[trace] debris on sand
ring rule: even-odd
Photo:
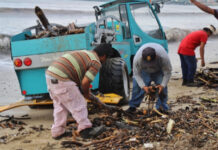
[[[205,68],[207,69],[202,69],[196,73],[195,78],[196,82],[200,85],[204,85],[211,88],[217,88],[218,86],[218,68]]]
[[[178,97],[177,100],[177,104],[180,103],[190,103],[194,104],[196,102],[192,100],[194,99],[190,96],[180,96],[182,97]]]
[[[143,111],[139,110],[134,114],[134,118],[129,118],[123,115],[112,115],[114,114],[107,115],[103,113],[98,115],[98,117],[93,117],[92,122],[94,127],[104,125],[108,128],[108,129],[96,138],[89,141],[78,138],[72,138],[75,140],[66,141],[62,141],[62,146],[65,148],[74,147],[78,147],[82,149],[91,146],[95,149],[135,149],[149,146],[150,147],[157,148],[154,143],[159,143],[157,147],[168,148],[176,148],[176,144],[181,141],[182,138],[189,136],[185,139],[187,144],[191,147],[199,148],[203,147],[208,143],[216,143],[211,145],[213,149],[218,146],[216,141],[218,140],[217,135],[216,137],[218,127],[216,119],[218,115],[216,111],[218,107],[217,103],[205,101],[201,104],[205,107],[192,107],[188,109],[180,109],[176,111],[169,114],[167,118],[163,118],[158,114],[154,112],[148,115],[143,114]],[[166,146],[163,142],[168,143]],[[213,108],[216,107],[216,110]],[[76,125],[75,123],[72,124]]]
[[[93,128],[102,125],[106,126],[106,131],[105,131],[94,139],[83,139],[73,134],[61,140],[60,145],[62,149],[66,148],[89,149],[138,149],[182,149],[185,147],[188,149],[194,148],[199,149],[203,149],[207,147],[209,149],[216,149],[218,146],[217,139],[218,128],[217,123],[218,107],[217,98],[218,97],[208,98],[199,97],[198,101],[192,102],[192,96],[178,97],[177,102],[179,106],[182,103],[186,103],[190,104],[188,107],[174,111],[163,117],[163,112],[151,111],[151,113],[146,113],[144,108],[138,109],[133,115],[127,115],[121,111],[113,112],[106,112],[103,110],[99,110],[91,103],[88,104],[90,119],[93,124]],[[32,130],[23,130],[27,124],[19,119],[27,119],[30,117],[28,116],[17,117],[11,116],[0,116],[3,120],[0,120],[1,128],[5,127],[12,130],[16,129],[16,133],[4,135],[0,137],[0,143],[6,144],[11,141],[16,140],[37,132],[41,133],[48,129],[43,127],[43,125],[27,127]],[[73,133],[77,128],[77,122],[73,119],[69,119],[67,123],[67,131]],[[31,143],[33,139],[27,139],[22,142],[25,143]]]
[[[19,128],[19,130],[25,129],[24,128],[23,126],[27,124],[19,119],[31,119],[27,116],[23,116],[18,118],[13,116],[0,116],[1,117],[3,117],[7,119],[0,120],[0,127],[3,128],[10,128],[12,129]]]

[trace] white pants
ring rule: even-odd
[[[68,113],[69,112],[71,113],[73,118],[75,119],[78,124],[78,131],[84,130],[84,129],[92,127],[92,125],[89,119],[88,118],[87,103],[85,99],[81,93],[80,92],[78,87],[77,87],[75,82],[71,81],[62,81],[58,80],[58,83],[52,83],[50,78],[46,78],[47,84],[48,89],[50,96],[53,100],[54,112],[53,110],[54,124],[52,125],[51,134],[52,132],[52,137],[56,137],[63,134],[65,131],[66,124]]]

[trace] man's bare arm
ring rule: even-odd
[[[205,66],[204,53],[205,43],[203,42],[201,42],[200,47],[200,52],[201,62],[201,66],[204,67]]]
[[[210,14],[214,15],[215,13],[214,9],[211,8],[195,0],[190,0],[192,3],[205,12]]]
[[[112,106],[109,106],[100,101],[96,96],[91,93],[89,88],[91,83],[90,79],[85,76],[82,81],[81,88],[83,94],[85,98],[89,99],[90,100],[96,105],[97,105],[102,108],[111,109],[112,109]]]
[[[81,84],[81,89],[83,94],[85,98],[89,99],[89,89],[91,81],[86,77],[84,77]]]

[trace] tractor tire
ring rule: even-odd
[[[115,93],[123,97],[123,98],[120,103],[121,104],[126,104],[128,101],[130,94],[130,88],[129,77],[127,67],[125,62],[122,58],[118,57],[115,58],[107,59],[107,61],[103,64],[101,69],[100,72],[100,76],[99,91],[102,93]]]

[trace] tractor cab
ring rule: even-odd
[[[110,33],[98,32],[96,38],[100,37],[101,39],[105,37],[112,39],[116,42],[124,41],[130,43],[131,51],[131,55],[134,55],[139,48],[141,46],[146,43],[151,42],[158,43],[162,45],[168,51],[168,47],[166,39],[165,34],[158,18],[157,14],[161,11],[158,3],[150,4],[148,0],[114,0],[99,6],[101,9],[96,6],[94,7],[95,11],[97,28],[96,31],[99,31],[98,26],[102,26],[105,24],[104,29],[111,30]],[[120,31],[121,35],[116,31]],[[101,40],[99,39],[95,39],[96,41]],[[114,31],[114,35],[113,36],[112,31]],[[111,37],[114,36],[114,38]]]

